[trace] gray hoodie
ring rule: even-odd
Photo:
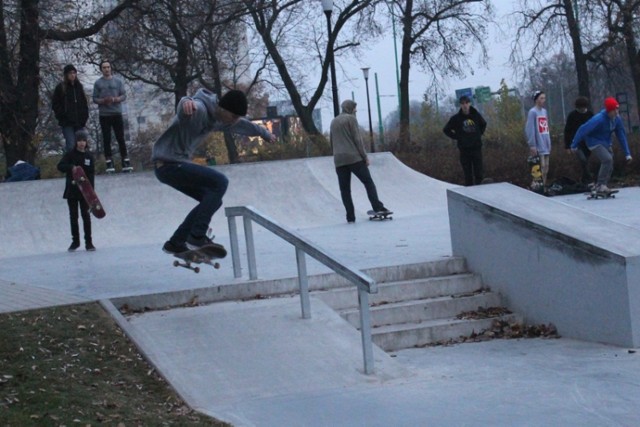
[[[345,100],[341,105],[342,109],[342,113],[333,119],[330,126],[330,140],[333,148],[334,162],[335,166],[339,167],[356,163],[362,161],[366,161],[367,157],[357,119],[355,116],[356,104],[353,100]]]
[[[152,160],[173,161],[189,161],[200,144],[209,133],[216,131],[229,131],[233,133],[250,136],[259,136],[266,140],[270,139],[271,135],[268,130],[251,122],[244,118],[240,118],[234,125],[226,125],[216,120],[214,113],[218,106],[218,99],[215,94],[205,89],[199,89],[193,97],[183,97],[177,107],[177,113],[169,127],[159,138],[154,145],[152,153]],[[196,105],[196,111],[191,115],[184,114],[183,105],[186,100],[193,100]]]

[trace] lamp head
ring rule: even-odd
[[[323,11],[326,13],[331,13],[333,9],[333,0],[321,0]]]
[[[362,69],[365,80],[367,80],[369,76],[369,73],[370,67],[363,67],[365,68],[360,68]]]

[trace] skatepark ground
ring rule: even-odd
[[[142,300],[162,297],[170,306],[172,298],[210,288],[221,291],[251,284],[245,270],[242,278],[234,278],[230,256],[222,260],[219,271],[205,266],[199,275],[171,265],[173,259],[159,249],[195,202],[158,182],[151,172],[97,177],[96,186],[108,216],[93,221],[96,252],[65,252],[70,240],[62,179],[0,185],[0,311],[7,312],[46,306],[100,300],[175,389],[195,409],[238,426],[487,426],[543,425],[640,426],[640,353],[630,349],[568,339],[498,340],[480,343],[411,349],[388,353],[374,349],[375,373],[364,375],[360,334],[320,300],[311,296],[311,319],[302,319],[297,295],[151,311],[122,317],[109,301],[136,296]],[[326,157],[217,167],[231,179],[224,206],[251,205],[355,268],[365,269],[436,261],[451,256],[446,190],[453,186],[410,170],[388,153],[373,154],[371,170],[382,202],[395,213],[393,221],[369,221],[365,213],[370,208],[361,183],[353,181],[353,195],[358,214],[355,225],[346,222],[331,158]],[[587,201],[584,194],[554,197],[553,201],[640,229],[640,188],[625,188],[612,200]],[[262,280],[277,280],[296,276],[295,248],[260,227],[254,227],[258,276]],[[228,247],[228,224],[221,209],[211,224],[217,241]],[[329,272],[325,267],[309,259],[307,269],[311,275]]]

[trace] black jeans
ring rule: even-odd
[[[460,161],[464,174],[464,186],[470,186],[480,184],[483,178],[483,171],[482,148],[478,147],[479,148],[465,149],[460,149]]]
[[[373,181],[365,161],[361,161],[353,164],[337,167],[336,170],[338,177],[339,185],[342,201],[346,210],[346,217],[347,221],[355,221],[355,212],[351,194],[351,174],[353,174],[364,184],[368,198],[374,211],[380,210],[384,208],[383,204],[378,198],[376,187]]]
[[[69,210],[70,222],[72,238],[73,242],[80,243],[79,228],[79,222],[78,207],[80,210],[80,214],[82,218],[83,222],[84,235],[85,243],[92,243],[91,226],[91,219],[88,205],[84,199],[67,199]]]
[[[578,149],[576,153],[580,163],[582,173],[581,178],[581,183],[585,184],[589,184],[593,182],[593,177],[589,170],[588,164],[591,152],[584,141],[581,141],[578,145]]]
[[[211,168],[187,162],[177,162],[173,163],[165,163],[155,169],[155,174],[159,181],[174,188],[199,202],[189,213],[171,237],[171,241],[177,244],[185,243],[190,234],[196,237],[201,237],[206,235],[212,217],[222,204],[222,199],[228,187],[228,180],[225,175]]]
[[[120,155],[122,159],[128,158],[127,149],[125,144],[124,129],[124,123],[122,115],[111,115],[107,116],[100,116],[99,120],[103,138],[104,152],[106,159],[112,159],[111,138],[111,129],[113,129],[120,151]]]

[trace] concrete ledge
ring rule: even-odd
[[[509,184],[495,184],[475,187],[449,189],[447,193],[452,247],[452,255],[466,258],[470,271],[483,275],[483,283],[504,296],[508,306],[531,323],[553,322],[563,336],[630,347],[640,347],[640,230],[582,211]]]

